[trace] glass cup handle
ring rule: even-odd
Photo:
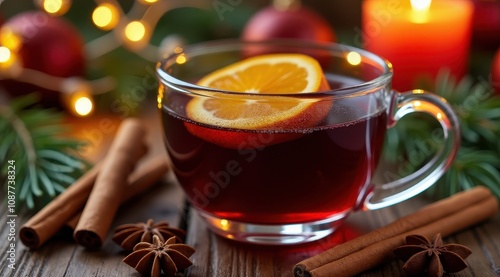
[[[443,141],[435,155],[428,163],[421,168],[407,176],[387,183],[375,186],[365,199],[363,208],[366,210],[372,210],[386,207],[401,202],[422,192],[431,186],[442,176],[452,163],[459,149],[461,137],[459,120],[451,107],[447,104],[446,100],[434,94],[420,90],[414,90],[403,93],[399,93],[393,90],[389,114],[389,127],[393,126],[404,116],[411,113],[420,112],[429,114],[435,118],[440,124],[443,130],[442,136]]]

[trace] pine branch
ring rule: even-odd
[[[500,96],[496,96],[488,82],[484,80],[473,82],[470,77],[465,77],[458,82],[452,78],[448,72],[442,71],[436,81],[434,91],[448,101],[458,116],[461,126],[462,145],[452,166],[436,184],[428,190],[429,194],[440,199],[478,185],[483,185],[487,187],[500,199],[500,136]],[[417,142],[426,140],[432,130],[439,127],[435,121],[423,119],[420,115],[412,115],[402,119],[395,127],[389,130],[384,149],[384,158],[390,162],[397,162],[403,157],[409,157],[412,152],[419,151]],[[432,157],[435,153],[428,153],[427,159]],[[428,160],[424,159],[422,164],[417,166],[421,166]]]
[[[76,151],[84,143],[65,137],[67,129],[63,122],[63,117],[60,113],[50,110],[38,108],[27,108],[38,101],[34,95],[17,98],[8,105],[0,105],[0,145],[0,157],[1,167],[0,176],[7,176],[8,161],[15,161],[15,175],[16,209],[25,206],[29,209],[37,209],[42,207],[72,183],[82,174],[86,166],[85,162],[79,158]]]

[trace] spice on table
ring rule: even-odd
[[[62,226],[76,213],[83,208],[92,189],[95,180],[102,164],[97,164],[63,192],[32,217],[21,227],[19,235],[21,242],[32,250],[38,248],[59,231]]]
[[[163,176],[170,170],[170,166],[167,158],[160,154],[159,157],[152,158],[145,162],[134,171],[131,175],[128,180],[129,185],[123,194],[123,199],[122,197],[121,204],[122,204],[139,195],[143,193],[156,184],[157,184],[159,179]],[[65,223],[65,227],[70,229],[72,233],[75,229],[81,216],[81,209],[80,212],[76,213],[72,218]],[[82,207],[83,210],[83,204]]]
[[[428,276],[437,277],[442,277],[444,272],[451,273],[455,273],[463,270],[468,266],[465,260],[472,252],[468,247],[458,244],[449,244],[443,245],[443,241],[439,232],[430,242],[426,237],[419,235],[413,235],[407,236],[405,240],[406,244],[395,248],[393,252],[399,258],[405,262],[403,269],[407,274],[414,275],[426,273]]]
[[[73,235],[76,242],[88,249],[94,250],[100,248],[121,202],[123,192],[126,188],[128,176],[132,172],[141,153],[145,154],[146,150],[144,138],[145,132],[142,121],[136,119],[130,118],[123,121],[102,165],[102,168],[97,177],[94,185]]]
[[[180,229],[169,226],[168,222],[162,221],[155,223],[153,219],[148,219],[146,223],[140,222],[133,224],[124,224],[119,226],[115,229],[115,233],[111,238],[125,250],[132,251],[135,245],[140,242],[147,242],[152,243],[154,235],[158,236],[161,241],[165,241],[171,237],[175,237],[177,242],[182,242],[185,235],[185,230]]]
[[[446,236],[477,224],[496,214],[498,210],[498,200],[486,187],[479,187],[458,194],[425,207],[415,213],[395,221],[387,226],[371,232],[365,235],[332,248],[322,253],[305,260],[294,266],[293,273],[297,276],[352,276],[356,275],[395,258],[393,253],[393,249],[404,244],[406,235],[417,234],[427,237],[432,237],[438,233]],[[430,221],[429,214],[434,218]],[[447,212],[442,213],[445,207]],[[441,216],[436,218],[437,213]]]
[[[168,276],[174,276],[177,272],[182,271],[192,265],[192,263],[189,258],[195,251],[193,248],[185,244],[177,243],[175,237],[171,237],[165,242],[161,240],[158,236],[154,235],[153,238],[153,243],[145,242],[140,242],[134,247],[134,251],[123,259],[123,262],[137,270],[140,273],[144,275],[149,275],[153,277],[159,277],[162,271]]]

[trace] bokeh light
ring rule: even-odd
[[[142,22],[138,21],[133,21],[129,23],[128,23],[126,27],[125,28],[125,37],[129,40],[133,42],[137,42],[142,40],[145,37],[146,33],[146,28],[144,24]]]
[[[99,28],[103,30],[110,30],[114,28],[117,24],[119,20],[119,13],[117,8],[113,5],[109,3],[103,3],[96,7],[92,14],[92,20],[95,25]]]
[[[7,47],[7,48],[13,52],[18,52],[21,46],[22,42],[22,38],[8,27],[2,27],[0,30],[0,45]]]
[[[50,14],[55,15],[62,15],[66,13],[69,9],[71,5],[71,1],[69,0],[42,0],[41,5],[44,11]]]
[[[352,51],[347,54],[347,59],[348,63],[355,66],[360,64],[362,60],[362,58],[360,54],[356,52]]]
[[[10,49],[4,46],[0,46],[0,63],[6,63],[11,60],[11,53]]]
[[[93,103],[91,99],[85,96],[81,96],[76,99],[74,103],[74,110],[78,116],[86,116],[90,114],[92,112],[93,108]]]

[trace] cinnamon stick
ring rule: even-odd
[[[126,190],[127,179],[130,172],[132,172],[137,161],[136,157],[140,156],[144,151],[144,140],[145,132],[139,120],[130,118],[123,121],[103,163],[102,168],[97,177],[94,185],[73,235],[76,242],[81,245],[89,249],[97,249],[101,247],[112,221],[121,201],[123,192]]]
[[[97,164],[63,192],[54,199],[24,224],[22,226],[20,230],[19,237],[24,244],[31,249],[37,249],[55,234],[63,225],[63,224],[83,208],[93,186],[94,182],[101,167],[101,164]]]
[[[484,199],[490,196],[491,192],[487,189],[483,187],[476,187],[466,192],[460,192],[451,197],[442,200],[426,206],[418,211],[414,213],[399,219],[390,224],[338,246],[328,250],[320,254],[305,260],[296,265],[294,271],[297,276],[302,276],[301,273],[313,269],[330,262],[341,258],[352,253],[360,250],[374,243],[403,233],[416,228],[423,226],[448,215],[456,212],[466,207]]]
[[[438,233],[446,236],[478,223],[494,215],[498,209],[498,201],[487,188],[478,187],[427,206],[415,213],[400,219],[391,224],[363,236],[340,245],[297,264],[294,268],[294,276],[350,276],[358,274],[394,258],[391,251],[396,247],[404,244],[404,238],[411,234],[419,234],[431,238]]]
[[[128,183],[129,183],[121,201],[121,204],[144,192],[156,184],[159,179],[169,170],[169,165],[167,159],[164,157],[159,157],[150,160],[143,165],[134,172],[130,177]],[[81,211],[67,221],[65,225],[72,230],[75,230],[78,222],[81,216]]]
[[[324,265],[309,272],[310,276],[318,277],[325,276],[353,276],[363,272],[390,260],[394,259],[393,249],[398,246],[404,245],[406,236],[414,234],[422,235],[430,239],[439,232],[444,237],[466,228],[474,225],[494,215],[498,209],[498,202],[495,197],[491,196],[490,197],[463,210],[417,229],[376,243],[333,262]]]

